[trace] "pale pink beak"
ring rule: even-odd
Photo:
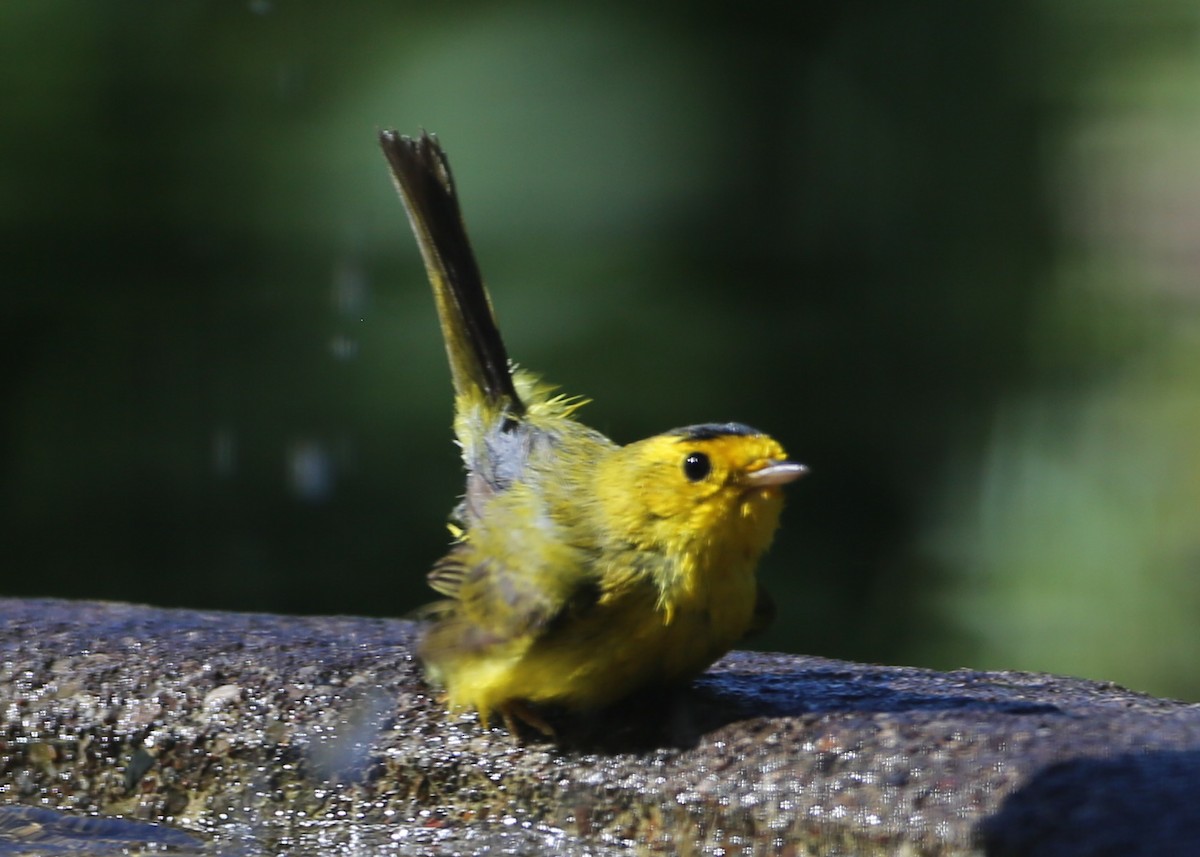
[[[764,467],[744,474],[741,481],[754,488],[777,486],[789,483],[808,473],[808,468],[802,464],[790,461],[770,461]]]

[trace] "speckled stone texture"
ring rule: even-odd
[[[1138,695],[1115,686],[1046,675],[876,667],[808,657],[736,653],[719,662],[689,693],[639,700],[585,721],[557,719],[560,741],[517,743],[499,727],[484,733],[473,715],[447,716],[411,655],[416,626],[406,621],[194,612],[95,602],[0,600],[0,802],[118,814],[206,833],[236,824],[273,832],[281,843],[304,826],[395,825],[397,830],[514,826],[549,838],[564,853],[1127,855],[1200,854],[1200,707]]]

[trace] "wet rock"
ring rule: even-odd
[[[231,826],[255,831],[260,840],[284,843],[320,824],[327,842],[350,841],[365,826],[424,843],[444,832],[521,831],[525,841],[569,853],[641,853],[1070,855],[1200,853],[1200,826],[1191,807],[1200,788],[1200,707],[1131,693],[1114,685],[1029,673],[926,670],[869,666],[808,657],[736,653],[722,660],[687,694],[629,703],[595,718],[555,720],[560,740],[519,743],[501,729],[481,730],[474,715],[448,716],[424,682],[411,650],[416,628],[406,621],[331,617],[309,618],[171,610],[109,603],[0,599],[0,802],[114,815],[214,834]]]

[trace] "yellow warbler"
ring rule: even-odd
[[[476,708],[484,727],[495,712],[515,734],[516,718],[551,735],[542,706],[578,711],[600,708],[645,687],[690,681],[763,621],[770,602],[758,587],[754,570],[778,526],[783,486],[805,473],[772,438],[739,423],[711,423],[684,427],[623,446],[573,419],[583,400],[557,395],[533,374],[512,368],[467,237],[447,159],[434,137],[423,133],[415,140],[384,130],[380,142],[420,246],[437,305],[455,389],[455,431],[467,473],[465,494],[453,514],[456,542],[428,575],[430,586],[446,598],[428,609],[433,620],[418,649],[430,679],[444,687],[451,708]]]

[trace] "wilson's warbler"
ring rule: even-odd
[[[455,431],[467,473],[465,494],[453,514],[456,541],[427,577],[432,588],[447,598],[429,607],[432,622],[418,650],[430,679],[444,687],[450,708],[474,707],[486,729],[490,715],[497,712],[516,735],[516,718],[552,735],[538,708],[545,705],[577,711],[598,709],[641,688],[690,681],[763,621],[770,603],[757,586],[755,568],[777,527],[782,504],[781,487],[806,472],[774,439],[739,423],[694,424],[621,447],[573,418],[584,400],[557,395],[534,375],[511,366],[465,231],[448,162],[436,139],[423,133],[415,140],[384,130],[380,141],[422,252],[435,297],[455,389]]]

